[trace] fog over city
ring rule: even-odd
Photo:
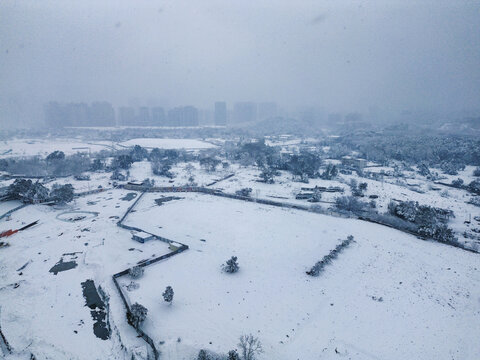
[[[115,107],[127,105],[172,107],[186,104],[209,110],[218,99],[230,105],[237,101],[275,102],[283,109],[292,111],[301,106],[317,106],[328,112],[366,112],[373,107],[387,118],[405,110],[426,111],[440,113],[477,110],[480,95],[480,7],[477,1],[222,1],[112,1],[15,1],[5,0],[0,3],[0,113],[2,125],[31,126],[43,121],[43,105],[48,101],[75,102],[109,101]]]

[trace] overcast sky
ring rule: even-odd
[[[373,105],[381,109],[437,109],[441,111],[480,108],[480,1],[440,1],[363,1],[221,0],[123,1],[119,0],[43,1],[1,0],[0,5],[0,114],[3,122],[40,117],[41,104],[48,100],[77,101],[107,100],[117,105],[132,103],[165,103],[172,106],[188,103],[209,108],[215,100],[225,100],[230,103],[239,100],[274,101],[288,107],[313,104],[324,107],[328,111],[364,111]]]

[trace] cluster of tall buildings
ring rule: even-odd
[[[270,102],[254,103],[256,102],[238,102],[234,104],[232,118],[232,123],[239,123],[260,121],[277,116],[277,107],[276,103]]]
[[[118,113],[118,125],[121,126],[199,126],[199,114],[198,109],[193,106],[181,106],[165,111],[163,107],[139,107],[137,111],[134,107],[120,107]]]
[[[180,127],[197,126],[201,123],[222,126],[229,124],[249,123],[277,116],[277,105],[272,102],[257,103],[253,102],[235,102],[232,109],[228,110],[226,102],[219,101],[214,103],[213,110],[200,110],[193,106],[180,106],[166,110],[162,107],[152,107],[142,106],[138,107],[128,106],[119,107],[117,112],[109,102],[94,102],[90,105],[83,103],[65,103],[51,102],[45,105],[45,117],[46,125],[50,127],[74,127],[97,126],[155,126]]]
[[[56,127],[77,126],[81,127],[88,126],[115,126],[115,111],[111,104],[107,102],[94,102],[90,105],[83,103],[70,103],[64,104],[56,102],[51,102],[45,105],[45,117],[46,125],[53,128]]]

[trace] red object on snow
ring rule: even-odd
[[[10,229],[6,231],[0,233],[0,238],[5,237],[11,236],[12,235],[20,231],[26,230],[28,228],[33,226],[37,224],[39,220],[36,221],[25,226],[21,228],[16,230],[12,230]]]
[[[5,237],[11,236],[12,235],[18,232],[18,230],[10,230],[12,229],[5,231],[1,233],[0,234],[0,238]]]

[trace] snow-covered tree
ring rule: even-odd
[[[57,150],[49,154],[46,158],[47,162],[48,161],[62,160],[65,159],[65,153]]]
[[[365,210],[366,206],[368,205],[364,202],[359,201],[358,199],[352,196],[343,196],[335,198],[335,203],[336,207],[340,210],[347,211],[354,213],[360,213]]]
[[[36,183],[32,184],[31,188],[27,191],[26,197],[31,201],[44,201],[48,199],[49,197],[49,193],[48,189],[37,181]]]
[[[233,350],[229,351],[227,356],[227,360],[240,360],[240,357],[237,351],[236,350]]]
[[[237,261],[237,257],[236,256],[232,256],[229,260],[227,260],[225,264],[222,265],[223,271],[227,272],[228,273],[234,273],[238,271],[239,270],[239,266]]]
[[[240,190],[236,191],[236,195],[243,196],[247,197],[251,195],[252,189],[250,188],[243,188]]]
[[[171,304],[173,300],[174,294],[173,288],[171,286],[167,286],[165,290],[162,294],[163,297],[165,302],[167,302],[170,304]]]
[[[131,156],[129,155],[120,155],[115,158],[114,159],[111,165],[112,168],[115,169],[129,169],[131,166],[133,162],[133,160]]]
[[[468,188],[468,190],[478,195],[480,195],[480,180],[476,179],[469,183]]]
[[[137,303],[134,303],[131,307],[131,311],[127,313],[127,319],[129,323],[130,324],[136,328],[138,328],[140,325],[146,318],[148,311],[149,310],[142,305]]]
[[[314,189],[312,196],[312,198],[308,201],[315,203],[320,201],[322,197],[322,194],[320,190],[316,189]]]
[[[57,184],[54,184],[50,192],[50,199],[58,203],[67,203],[72,201],[74,197],[74,189],[72,185],[70,184],[61,185]]]
[[[213,172],[215,171],[217,166],[221,163],[221,161],[213,157],[208,156],[208,157],[201,158],[199,162],[201,167],[205,169],[205,170],[209,172]]]
[[[330,180],[334,178],[338,175],[338,170],[336,166],[337,165],[332,164],[328,163],[330,164],[327,164],[325,171],[322,173],[321,178],[326,180]]]
[[[460,188],[462,187],[464,183],[463,179],[459,178],[457,179],[452,181],[452,186],[457,187],[455,188]]]
[[[129,269],[129,276],[134,279],[137,279],[144,275],[144,271],[143,267],[137,266],[135,266]]]
[[[273,184],[274,182],[274,177],[278,175],[279,175],[279,173],[276,169],[266,166],[265,165],[262,169],[262,171],[259,176],[262,178],[262,181],[268,184]]]
[[[207,352],[203,349],[201,349],[198,354],[197,359],[198,360],[211,360],[211,359]]]
[[[104,162],[100,159],[94,159],[91,165],[91,170],[94,171],[98,171],[103,170],[105,166]]]
[[[131,151],[130,150],[130,155],[132,159],[133,162],[141,161],[147,157],[148,155],[148,151],[139,145],[135,145]]]

